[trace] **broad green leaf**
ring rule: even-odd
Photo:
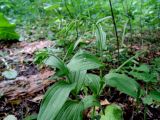
[[[158,102],[160,102],[160,91],[158,91],[154,90],[156,91],[151,91],[149,94],[150,97],[154,100]]]
[[[120,106],[119,106],[115,104],[112,104],[108,106],[107,107],[105,110],[105,115],[102,115],[100,119],[101,120],[123,120],[123,112]]]
[[[100,82],[101,80],[99,76],[92,74],[88,74],[87,73],[85,82],[88,87],[89,85],[89,87],[92,91],[94,94],[98,95],[100,91],[101,86]]]
[[[84,107],[83,108],[83,103],[78,101],[72,101],[70,100],[66,102],[58,114],[54,120],[83,120],[83,114],[82,114]]]
[[[1,12],[0,14],[0,40],[18,40],[19,39],[19,35],[15,32],[16,25],[14,24],[9,23],[9,22],[4,16]]]
[[[58,68],[60,71],[61,75],[67,75],[69,72],[68,68],[66,66],[63,61],[58,58],[59,57],[53,56],[51,56],[45,60],[44,61],[45,64],[52,67]]]
[[[74,43],[70,44],[70,45],[67,51],[67,55],[70,55],[72,52],[73,54],[73,52],[82,40],[80,39],[79,39]]]
[[[28,116],[23,119],[25,120],[37,120],[37,114],[31,114],[33,115],[28,115]]]
[[[100,106],[100,104],[97,98],[95,97],[97,96],[93,96],[89,95],[91,96],[87,96],[84,98],[82,100],[84,106],[84,110],[90,107],[96,106]]]
[[[2,74],[5,78],[9,79],[13,79],[17,77],[18,74],[16,70],[11,69],[6,71],[5,70]]]
[[[76,54],[71,60],[68,64],[68,66],[67,64],[68,68],[72,71],[74,71],[81,70],[79,71],[93,69],[98,68],[104,65],[102,65],[102,64],[95,56],[88,53],[82,52],[80,52]]]
[[[148,95],[143,98],[142,99],[143,103],[149,105],[151,105],[153,102],[153,100],[151,96],[149,95]]]
[[[75,83],[76,85],[75,90],[74,90],[76,93],[77,94],[81,89],[84,84],[85,79],[86,75],[86,71],[70,71],[69,75],[68,73],[68,78],[70,82],[71,83]]]
[[[42,104],[40,108],[40,111],[38,115],[38,119],[36,120],[51,120],[55,119],[55,118],[66,101],[72,89],[73,90],[75,88],[75,84],[69,84],[63,81],[61,81],[55,84],[48,90],[47,91],[42,102]]]
[[[15,29],[15,24],[10,24],[8,20],[4,17],[3,13],[0,13],[0,28],[8,28]]]
[[[80,37],[75,43],[74,46],[74,51],[80,43],[83,43],[83,41]]]
[[[151,73],[137,72],[132,71],[128,73],[133,76],[135,78],[139,80],[143,80],[145,82],[158,82],[157,79],[157,74],[155,73]]]
[[[7,30],[9,29],[7,28],[4,29],[0,28],[0,40],[18,40],[19,39],[19,35],[15,32],[11,30]]]
[[[138,70],[137,71],[149,73],[150,70],[148,65],[147,64],[143,64],[138,67],[134,68],[134,70]]]
[[[124,74],[112,73],[108,73],[110,74],[105,75],[104,79],[105,79],[107,85],[117,88],[118,90],[124,93],[136,98],[138,96],[138,92],[140,88],[139,84],[133,79],[129,77]]]
[[[97,101],[96,97],[92,96],[87,96],[80,101],[78,101],[68,100],[61,109],[59,113],[56,117],[55,120],[83,120],[83,111],[88,108],[94,106],[98,106],[101,104]]]

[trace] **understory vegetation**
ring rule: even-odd
[[[4,0],[0,2],[0,44],[0,99],[3,104],[0,103],[0,111],[5,113],[0,116],[4,120],[63,120],[160,120],[160,41],[160,0],[69,0]],[[31,110],[26,109],[21,113],[14,114],[12,111],[5,112],[4,102],[13,101],[13,94],[9,95],[9,91],[5,92],[4,87],[4,81],[15,81],[19,80],[21,76],[27,76],[26,80],[31,81],[27,75],[32,75],[37,74],[40,70],[47,70],[54,72],[46,78],[39,74],[34,78],[35,80],[38,75],[40,79],[44,78],[43,82],[48,81],[52,81],[43,88],[39,89],[33,94],[43,96],[42,98],[36,98],[40,101],[31,103],[31,105],[36,103],[36,109],[31,107]],[[23,94],[17,93],[22,97],[14,98],[14,102],[11,102],[11,106],[16,110],[15,104],[19,99],[23,99],[19,104],[24,105],[24,101],[33,98],[32,94],[28,92],[29,96],[25,98]],[[27,66],[29,69],[25,71],[25,66]],[[17,51],[12,47],[16,46]],[[21,51],[17,48],[21,46]],[[8,108],[8,102],[5,107]],[[23,87],[27,85],[22,84]],[[38,86],[38,82],[35,84]]]

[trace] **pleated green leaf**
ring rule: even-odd
[[[92,74],[87,74],[86,77],[85,84],[91,89],[94,94],[98,95],[100,91],[101,86],[100,81],[101,80],[99,76]]]
[[[143,80],[145,82],[158,82],[157,79],[157,73],[148,73],[140,72],[132,71],[128,73],[138,80]]]
[[[96,42],[97,48],[101,50],[105,50],[107,48],[106,45],[106,34],[103,30],[101,25],[99,24],[97,25],[96,38]]]
[[[82,120],[83,118],[83,114],[82,113],[84,108],[83,107],[83,103],[82,102],[74,101],[67,101],[64,105],[55,119],[49,119],[52,120]]]
[[[158,102],[160,102],[160,91],[152,90],[154,91],[150,91],[149,96],[154,100]]]
[[[72,89],[73,90],[75,88],[75,84],[69,84],[63,81],[61,81],[57,83],[52,86],[51,87],[46,93],[42,102],[40,109],[40,111],[38,115],[38,119],[36,120],[54,120],[57,115],[62,107],[66,101]]]
[[[91,96],[86,96],[85,98],[80,101],[76,101],[70,100],[67,101],[62,108],[59,113],[54,120],[83,120],[83,111],[88,108],[94,106],[98,106],[100,105],[96,98],[97,97]]]
[[[148,65],[147,64],[143,64],[138,67],[137,67],[133,69],[141,72],[149,73],[150,69]]]
[[[79,92],[84,84],[85,79],[86,75],[86,71],[70,71],[69,75],[68,75],[70,83],[75,83],[76,85],[75,89],[74,90],[76,94]]]
[[[89,95],[91,96],[87,96],[84,98],[82,100],[84,106],[84,110],[90,107],[96,106],[100,106],[100,104],[96,97],[97,96],[93,96]]]
[[[108,73],[110,74],[105,75],[104,79],[105,79],[107,85],[117,88],[119,91],[129,95],[136,98],[138,96],[139,92],[138,92],[140,88],[140,85],[133,79],[124,74],[112,73]]]
[[[15,24],[8,23],[10,22],[4,17],[3,13],[0,13],[0,40],[5,40],[3,41],[8,40],[18,40],[19,39],[19,35],[15,32],[16,26]]]
[[[153,102],[153,100],[151,96],[149,95],[146,96],[142,98],[143,104],[151,105]]]
[[[110,104],[112,105],[107,106],[105,110],[105,115],[102,115],[100,120],[123,120],[123,112],[120,106],[119,106],[115,104]]]
[[[45,60],[44,61],[45,64],[54,68],[58,68],[60,71],[58,72],[62,74],[60,75],[66,75],[70,72],[69,71],[65,64],[62,60],[55,56],[51,56],[49,57]]]
[[[71,60],[68,64],[69,65],[67,65],[70,70],[74,71],[81,70],[79,71],[93,69],[98,68],[102,66],[103,66],[101,62],[100,62],[98,58],[95,57],[95,56],[88,53],[82,52],[80,52],[76,54]]]

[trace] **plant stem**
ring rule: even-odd
[[[112,19],[114,26],[115,33],[116,37],[117,44],[118,58],[118,63],[119,61],[120,56],[119,53],[119,41],[117,28],[114,15],[113,11],[112,4],[111,0],[109,0],[110,7],[111,11]]]
[[[147,120],[147,113],[146,115],[147,111],[147,105],[145,103],[144,108],[144,120]]]
[[[133,45],[133,42],[132,44],[133,40],[132,33],[133,35],[132,30],[132,21],[130,17],[128,18],[129,20],[129,27],[130,33],[131,45],[131,49]]]
[[[73,18],[73,17],[67,5],[67,4],[66,0],[64,0],[65,6],[68,12],[70,17]]]
[[[94,105],[93,110],[91,120],[95,120],[96,112],[96,107]]]
[[[148,105],[144,104],[144,120],[147,120],[147,106]],[[148,89],[149,83],[146,83],[145,87],[145,91],[146,93],[144,94],[148,95]]]
[[[140,29],[141,41],[142,39],[141,44],[141,45],[143,49],[143,44],[142,31],[142,26],[143,28],[142,21],[142,13],[143,15],[142,8],[142,0],[141,1],[141,9],[140,22]]]
[[[124,26],[122,36],[121,47],[126,47],[126,45],[124,43],[126,30],[128,23],[129,20],[127,20]]]
[[[76,31],[76,36],[75,40],[77,41],[79,37],[79,35],[78,24],[77,26],[78,22],[76,19],[75,25],[76,29],[75,27]]]

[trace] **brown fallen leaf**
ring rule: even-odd
[[[111,104],[110,103],[106,98],[105,100],[101,100],[100,103],[103,107],[104,106]]]
[[[158,55],[160,55],[160,52],[155,53]]]
[[[39,95],[37,96],[30,101],[37,103],[43,99],[44,95]]]
[[[43,41],[38,41],[30,43],[21,43],[20,45],[22,48],[21,53],[33,54],[34,52],[40,49],[42,49],[46,47],[50,47],[55,44],[51,41],[47,40]]]

